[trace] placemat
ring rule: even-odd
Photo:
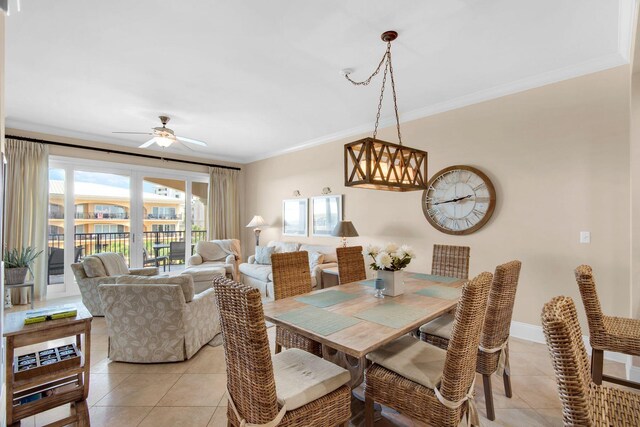
[[[454,288],[445,286],[437,285],[432,285],[420,290],[414,293],[435,298],[451,300],[455,300],[460,298],[462,292],[461,288]]]
[[[306,295],[295,298],[295,300],[320,308],[328,307],[339,303],[353,299],[358,297],[358,295],[350,294],[342,291],[334,290],[329,290],[327,291],[318,293],[310,295]]]
[[[274,317],[297,326],[314,332],[320,335],[326,336],[359,323],[360,320],[311,306],[280,314]]]
[[[368,279],[370,280],[366,280],[358,282],[360,284],[371,287],[375,287],[375,279]]]
[[[427,280],[435,282],[448,283],[452,283],[460,280],[459,278],[442,276],[429,274],[419,273],[407,273],[409,277],[422,280]]]
[[[414,321],[428,314],[429,310],[409,306],[392,302],[384,302],[374,307],[355,314],[355,317],[386,326],[397,329],[401,328]]]

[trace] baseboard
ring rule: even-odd
[[[542,344],[546,344],[544,333],[541,326],[521,322],[513,321],[511,322],[510,335],[513,337]],[[604,359],[625,364],[630,367],[629,356],[620,353],[606,352],[605,350]],[[591,354],[591,347],[589,341],[589,337],[583,335],[583,340],[586,349],[589,355]],[[637,368],[640,372],[640,368]]]

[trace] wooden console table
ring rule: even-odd
[[[90,336],[92,316],[82,304],[77,303],[77,317],[42,322],[28,325],[23,324],[26,312],[9,313],[5,317],[5,329],[3,335],[6,339],[6,414],[8,426],[18,426],[22,419],[67,403],[72,403],[72,413],[69,417],[51,424],[49,426],[61,426],[76,422],[78,426],[89,426],[89,416],[86,401],[89,389],[90,357]],[[51,370],[32,377],[16,380],[14,376],[14,367],[15,349],[71,336],[76,336],[76,346],[81,352],[80,366]],[[34,401],[18,404],[20,399],[36,393],[48,394]],[[80,340],[84,334],[84,347]]]

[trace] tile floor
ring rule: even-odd
[[[95,318],[92,323],[90,392],[88,400],[92,427],[115,426],[148,426],[159,427],[168,426],[211,427],[226,426],[225,369],[224,355],[221,347],[204,346],[191,360],[179,363],[143,365],[112,362],[107,358],[107,332],[104,318]],[[502,378],[494,375],[493,379],[496,420],[492,422],[486,419],[486,415],[481,376],[476,379],[476,401],[483,426],[562,426],[560,403],[557,397],[555,381],[549,356],[544,345],[512,338],[510,342],[513,397],[509,399],[504,396]],[[69,410],[68,405],[23,420],[21,425],[27,427],[41,426],[65,416]],[[383,417],[375,426],[422,426],[422,423],[414,422],[390,411],[383,413]],[[624,365],[606,361],[604,370],[613,375],[624,376]],[[271,342],[276,328],[269,328]],[[24,309],[27,306],[18,306],[10,311]]]

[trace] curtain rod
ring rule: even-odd
[[[87,147],[73,144],[51,141],[12,135],[5,135],[5,138],[45,144],[73,148],[118,154],[153,159],[158,160],[176,162],[195,165],[235,170],[241,170],[241,168],[215,164],[210,164],[178,159],[168,159],[163,157],[143,154],[110,149],[95,147]]]

